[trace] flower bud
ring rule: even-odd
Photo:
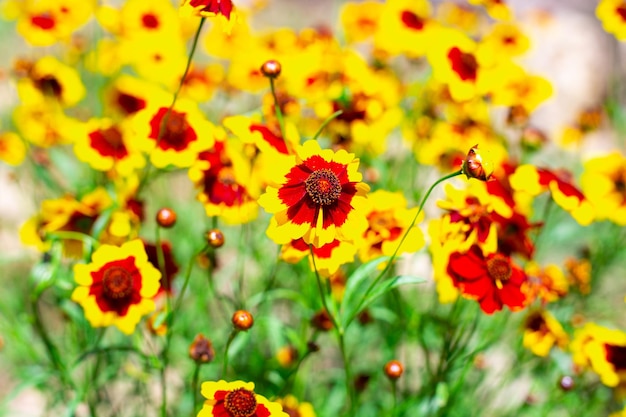
[[[233,326],[238,330],[242,331],[246,331],[252,327],[254,323],[253,317],[251,313],[245,310],[238,310],[233,314],[232,319]]]
[[[384,372],[387,377],[391,380],[397,380],[403,373],[403,367],[401,363],[397,360],[388,361],[384,367]]]
[[[156,219],[158,225],[164,228],[171,228],[176,223],[177,217],[176,212],[169,208],[162,208],[157,212]]]
[[[570,376],[568,376],[567,375],[562,377],[559,381],[559,387],[564,391],[568,391],[572,390],[575,386],[575,382],[573,378]]]
[[[218,229],[211,229],[206,233],[205,237],[210,246],[214,248],[218,248],[224,245],[225,239],[224,235],[222,231]]]
[[[269,60],[264,62],[260,69],[263,75],[269,78],[277,78],[280,74],[282,69],[281,65],[278,61],[274,60]]]
[[[212,361],[215,355],[215,353],[211,341],[209,340],[201,334],[197,334],[189,349],[189,355],[191,359],[198,363],[208,363]]]
[[[476,145],[470,149],[462,165],[462,171],[468,178],[474,178],[483,181],[488,181],[494,172],[493,162],[482,153],[478,151],[478,145]]]
[[[323,331],[330,331],[333,327],[333,323],[327,311],[323,309],[314,314],[314,315],[311,319],[311,325],[316,329]]]

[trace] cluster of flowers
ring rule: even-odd
[[[505,109],[507,125],[517,136],[521,151],[531,156],[547,140],[531,123],[532,112],[553,93],[549,81],[526,71],[516,60],[529,49],[529,41],[502,0],[469,0],[470,6],[446,2],[435,12],[427,0],[366,1],[345,4],[340,14],[345,43],[338,40],[328,28],[254,32],[244,12],[227,0],[185,0],[177,7],[169,0],[127,0],[121,7],[101,6],[94,0],[5,1],[5,16],[16,21],[19,34],[33,47],[61,46],[62,59],[42,49],[35,59],[18,59],[12,69],[19,101],[12,114],[15,130],[0,133],[0,160],[15,166],[27,159],[43,170],[52,183],[59,179],[50,156],[56,148],[68,150],[99,175],[99,187],[42,201],[41,210],[21,228],[21,240],[45,253],[60,238],[67,256],[76,260],[91,254],[89,263],[75,263],[73,300],[81,305],[92,327],[114,326],[130,336],[143,317],[155,311],[159,294],[174,292],[171,280],[178,272],[169,242],[153,243],[141,240],[146,186],[158,173],[185,169],[207,216],[232,226],[255,221],[263,210],[271,216],[266,235],[281,248],[280,259],[293,264],[307,257],[312,270],[329,279],[341,278],[347,265],[419,251],[427,242],[417,224],[423,220],[420,208],[410,208],[404,193],[380,181],[380,162],[401,148],[413,152],[417,164],[469,177],[445,188],[445,198],[437,203],[443,214],[426,226],[439,302],[450,303],[461,297],[476,301],[488,316],[504,309],[528,311],[523,345],[543,357],[556,345],[573,351],[574,364],[592,368],[609,387],[626,381],[623,371],[626,333],[590,323],[578,329],[572,341],[549,307],[567,295],[572,284],[582,293],[589,292],[589,259],[571,259],[563,266],[537,263],[532,233],[539,233],[544,224],[533,219],[536,199],[544,193],[583,227],[602,220],[626,226],[626,158],[619,151],[586,160],[579,182],[571,171],[522,163],[513,157],[511,142],[493,127],[492,108]],[[207,401],[199,416],[284,416],[280,405],[255,394],[252,382],[206,382],[201,389]],[[597,12],[609,29],[626,27],[626,6],[620,1],[602,1]],[[249,106],[243,94],[266,92],[257,111],[232,111],[230,102]],[[160,228],[173,226],[176,214],[162,210],[157,218]],[[192,57],[199,44],[213,60],[208,64]],[[216,229],[207,235],[211,246],[220,247],[224,240]],[[92,254],[85,252],[83,235],[91,236],[97,248]],[[89,23],[103,34],[95,41],[82,28]],[[314,415],[309,405],[301,405],[299,416]],[[594,119],[577,130],[584,133],[599,123]],[[104,80],[102,91],[91,91],[95,80]],[[205,17],[212,17],[210,30],[201,31]],[[407,77],[407,73],[423,75],[427,65],[430,77]],[[356,154],[364,160],[366,184]],[[294,398],[281,406],[298,408]],[[490,163],[479,153],[489,148]],[[393,141],[400,126],[402,141]],[[399,62],[412,70],[401,72]],[[218,103],[218,109],[203,104]]]

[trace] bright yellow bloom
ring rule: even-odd
[[[431,6],[427,0],[387,0],[384,5],[383,11],[379,18],[378,29],[375,35],[375,47],[392,55],[401,54],[406,54],[410,56],[422,56],[427,52],[434,37],[432,30],[437,25],[431,17]]]
[[[600,0],[596,9],[596,15],[601,22],[605,31],[614,35],[618,40],[622,41],[626,40],[626,2],[623,0]]]
[[[493,104],[513,107],[514,106],[522,106],[528,115],[533,111],[542,103],[552,96],[553,90],[551,83],[543,77],[529,74],[521,67],[515,64],[509,62],[495,68],[490,72],[491,78],[490,97]]]
[[[589,200],[594,206],[598,220],[609,220],[621,226],[626,226],[626,158],[620,152],[614,152],[607,155],[590,159],[585,164],[585,169],[581,178],[582,189]]]
[[[291,417],[317,417],[313,407],[311,403],[305,402],[299,402],[295,397],[291,395],[284,396],[286,397],[276,399],[275,401],[282,406],[284,412],[285,412]]]
[[[16,134],[12,132],[4,132],[0,134],[0,160],[10,165],[18,166],[24,160],[27,150],[23,140]]]
[[[34,62],[29,69],[27,76],[20,79],[17,85],[18,93],[23,104],[35,104],[40,102],[47,98],[55,101],[66,107],[72,106],[78,103],[86,95],[86,90],[76,69],[61,62],[53,56],[47,55]]]
[[[196,417],[235,416],[258,417],[289,417],[289,415],[283,411],[281,405],[276,402],[271,402],[264,397],[254,392],[254,383],[240,381],[228,382],[221,380],[217,382],[211,381],[203,382],[201,386],[201,393],[206,399],[202,408]]]
[[[340,18],[343,29],[348,42],[360,42],[372,37],[378,28],[380,17],[384,9],[384,4],[376,1],[369,0],[361,3],[349,2],[343,5],[340,12]]]
[[[589,367],[600,376],[602,383],[610,387],[615,387],[622,382],[626,382],[626,370],[623,366],[625,360],[626,350],[626,333],[619,330],[609,329],[593,323],[587,323],[583,328],[576,331],[574,338],[570,346],[572,353],[573,362],[580,366]]]
[[[519,56],[526,52],[530,46],[530,40],[521,30],[517,24],[511,23],[496,23],[491,29],[481,40],[477,53],[478,60],[484,65],[492,65],[504,59]]]
[[[21,136],[27,141],[35,145],[42,147],[49,147],[57,145],[70,143],[74,137],[80,130],[81,125],[79,121],[66,115],[58,103],[54,102],[50,102],[44,99],[35,103],[23,104],[16,106],[13,112],[13,120]]]
[[[91,264],[75,264],[74,269],[74,279],[79,286],[72,293],[72,300],[78,303],[83,307],[86,318],[93,327],[106,327],[114,325],[125,334],[131,335],[141,318],[156,309],[153,299],[158,290],[161,274],[149,261],[142,241],[138,239],[127,242],[120,247],[109,245],[102,245],[93,253]]]
[[[524,325],[523,346],[528,349],[536,355],[544,357],[548,355],[552,347],[556,345],[561,348],[565,348],[569,344],[569,339],[560,323],[546,310],[536,310],[529,313],[526,318]]]

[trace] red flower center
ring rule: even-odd
[[[121,92],[118,92],[116,99],[116,103],[122,110],[128,114],[133,114],[146,107],[146,103],[145,100],[135,96]]]
[[[54,76],[50,75],[43,76],[45,77],[34,80],[35,86],[46,95],[52,96],[57,98],[61,98],[62,87],[58,80]]]
[[[626,4],[624,3],[620,4],[615,11],[620,17],[622,20],[626,22]]]
[[[151,122],[151,131],[150,138],[155,139],[158,147],[164,150],[173,149],[177,151],[181,151],[187,148],[189,144],[197,139],[196,133],[189,124],[186,117],[186,113],[179,112],[163,107],[161,107]]]
[[[118,128],[113,126],[103,130],[98,130],[91,133],[89,135],[91,147],[95,149],[103,156],[113,157],[116,159],[121,159],[128,155],[128,153],[123,141],[122,135]]]
[[[34,16],[31,17],[31,23],[36,26],[43,30],[49,30],[55,28],[55,21],[52,16],[46,13]]]
[[[452,66],[453,71],[456,72],[463,81],[469,80],[474,81],[476,80],[478,65],[477,61],[474,55],[470,53],[464,53],[457,47],[453,47],[448,54],[448,58]]]
[[[315,203],[319,205],[329,205],[335,202],[340,197],[342,189],[340,181],[336,174],[329,169],[323,169],[312,172],[305,181],[305,187],[308,194]]]
[[[239,388],[233,391],[227,393],[224,399],[224,407],[232,417],[250,417],[256,413],[257,404],[254,392],[241,388]]]
[[[511,265],[508,259],[504,256],[500,254],[495,254],[491,258],[487,260],[487,269],[490,276],[498,283],[505,282],[510,278],[512,274],[512,270]]]
[[[159,26],[159,22],[157,18],[154,14],[149,13],[142,15],[142,23],[146,28],[153,29],[157,28]]]
[[[408,28],[416,30],[422,30],[424,26],[424,20],[414,13],[406,10],[401,13],[401,20]]]
[[[102,283],[104,295],[111,300],[118,300],[126,298],[131,294],[133,287],[133,278],[130,272],[123,268],[118,266],[114,266],[109,268],[103,273]]]

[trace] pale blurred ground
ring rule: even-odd
[[[540,108],[533,118],[534,125],[546,131],[550,137],[556,138],[563,126],[572,121],[580,110],[599,104],[604,100],[612,76],[618,72],[624,75],[624,68],[617,63],[623,60],[624,46],[617,43],[612,36],[605,33],[594,13],[597,2],[589,0],[510,0],[516,15],[532,39],[533,48],[524,60],[529,71],[543,75],[553,83],[556,94]],[[33,192],[30,187],[15,180],[7,166],[0,164],[0,278],[3,265],[25,256],[17,236],[18,229],[22,222],[35,212]],[[308,25],[333,25],[337,20],[339,7],[344,2],[329,0],[269,0],[267,9],[258,16],[255,26],[260,29],[267,25],[298,28]],[[11,404],[8,416],[33,417],[42,415],[45,403],[40,395],[33,391],[23,391]],[[586,140],[583,151],[588,154],[604,151],[613,147],[616,139],[614,134],[607,126]],[[0,68],[6,69],[12,55],[7,52],[15,49],[14,38],[3,36],[0,40],[0,49],[6,52],[0,57]],[[0,111],[4,111],[12,93],[6,84],[0,83]],[[0,372],[0,400],[14,384],[7,379],[6,372]]]

